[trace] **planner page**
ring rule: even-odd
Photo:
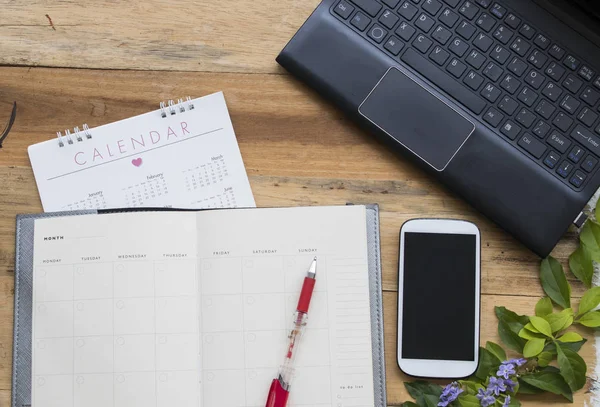
[[[93,215],[38,219],[35,224],[33,286],[32,407],[200,407],[199,334],[199,311],[197,273],[196,214],[184,212]]]
[[[219,208],[255,207],[254,200],[223,94],[219,93],[177,104],[170,109],[158,110],[84,131],[74,132],[67,137],[58,138],[30,146],[29,155],[43,206],[46,212],[55,211],[136,207]]]
[[[285,356],[288,343],[287,337],[305,276],[313,258],[317,256],[317,270],[315,290],[309,312],[307,329],[301,342],[297,362],[297,376],[292,385],[289,406],[322,407],[368,407],[374,405],[373,372],[367,249],[366,211],[364,206],[345,206],[198,212],[199,285],[201,296],[200,314],[202,385],[202,407],[264,407],[269,388]]]

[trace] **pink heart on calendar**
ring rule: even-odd
[[[138,167],[142,165],[142,158],[136,158],[138,159],[134,159],[131,161],[134,166]]]

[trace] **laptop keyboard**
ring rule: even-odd
[[[492,128],[503,138],[573,189],[580,190],[599,166],[600,154],[600,79],[597,69],[534,27],[518,14],[491,0],[340,0],[335,2],[331,10],[332,14],[391,57],[404,63],[444,91]]]

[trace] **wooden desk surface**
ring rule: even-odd
[[[277,54],[318,4],[318,0],[161,1],[157,0],[25,1],[0,0],[0,122],[7,120],[13,100],[19,104],[17,119],[0,155],[0,405],[8,407],[11,388],[12,332],[15,214],[42,211],[26,147],[54,136],[56,131],[87,123],[92,127],[156,109],[159,101],[189,95],[196,97],[220,90],[224,92],[258,206],[288,206],[378,202],[381,207],[382,243],[388,402],[391,407],[409,399],[401,382],[408,378],[399,372],[396,361],[397,250],[399,228],[405,220],[416,217],[450,217],[475,221],[482,231],[482,342],[498,339],[493,306],[504,305],[517,312],[531,314],[542,293],[538,278],[539,259],[508,235],[429,176],[386,150],[310,89],[295,80],[274,62]],[[575,246],[576,235],[570,232],[552,253],[564,264]],[[592,376],[595,364],[593,339],[581,349]],[[555,396],[538,401],[526,398],[525,406],[568,405]],[[589,397],[583,389],[575,396],[575,405],[582,405]],[[584,287],[572,278],[573,296],[581,296]]]

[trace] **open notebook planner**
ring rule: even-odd
[[[287,335],[304,276],[313,257],[318,257],[317,280],[307,328],[299,356],[297,374],[291,393],[289,406],[383,407],[381,352],[378,333],[372,330],[381,314],[372,312],[370,304],[380,304],[372,298],[369,265],[372,250],[367,240],[367,208],[363,206],[220,210],[193,212],[135,212],[40,218],[35,220],[33,254],[31,397],[32,407],[167,407],[263,407],[270,384],[285,353]]]

